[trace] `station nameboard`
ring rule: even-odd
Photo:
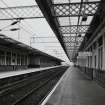
[[[83,57],[92,56],[92,52],[78,52],[78,56],[81,57]]]

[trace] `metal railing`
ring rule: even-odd
[[[105,71],[100,69],[91,68],[87,67],[75,66],[77,67],[90,78],[90,79],[99,81],[100,82],[105,84]]]

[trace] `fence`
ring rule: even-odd
[[[92,68],[85,67],[77,66],[82,72],[86,74],[89,78],[93,80],[93,79],[98,81],[104,84],[105,84],[105,71],[103,70]]]

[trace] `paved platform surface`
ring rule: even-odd
[[[60,67],[62,65],[58,66],[55,66],[49,67],[35,68],[22,70],[13,71],[1,72],[0,73],[0,79],[9,77],[23,74],[34,72],[45,70],[53,68]]]
[[[95,82],[90,80],[86,78],[86,76],[82,75],[84,74],[80,72],[77,68],[73,67],[72,67],[68,69],[66,73],[66,77],[65,75],[64,77],[54,92],[49,99],[45,105],[105,105],[105,89],[101,87],[96,83]]]

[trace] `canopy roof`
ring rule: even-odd
[[[104,12],[105,0],[36,0],[36,1],[38,5],[24,6],[10,7],[4,8],[0,8],[0,16],[1,14],[0,20],[11,20],[15,19],[19,20],[26,19],[39,18],[43,18],[45,17],[52,29],[56,35],[63,48],[67,55],[70,60],[73,60],[77,54],[80,49],[84,48],[84,43],[86,44],[87,39],[89,39],[94,33],[98,26],[99,26],[100,22],[103,18],[105,13]],[[9,13],[12,11],[12,14]],[[14,14],[15,11],[15,16]],[[5,15],[2,15],[3,14]]]
[[[84,38],[84,36],[92,31],[93,29],[91,28],[92,19],[95,20],[92,18],[98,14],[99,5],[102,4],[103,0],[36,0],[39,6],[47,20],[50,25],[56,34],[61,44],[64,49],[70,60],[74,60],[72,59],[77,55],[77,51],[78,52],[82,42],[83,42]],[[96,25],[94,24],[96,23],[92,24],[92,25]]]

